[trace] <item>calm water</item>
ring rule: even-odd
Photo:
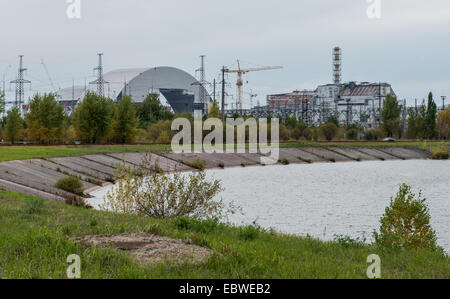
[[[428,201],[432,217],[432,226],[437,231],[440,245],[450,252],[450,161],[410,160],[412,161],[400,161],[318,164],[238,168],[208,171],[208,177],[222,180],[225,190],[220,196],[226,201],[233,201],[243,209],[244,215],[233,216],[230,220],[237,224],[249,224],[256,220],[262,227],[275,229],[282,232],[301,235],[310,235],[325,240],[333,239],[335,235],[347,235],[353,237],[365,236],[370,240],[372,231],[379,227],[379,220],[392,195],[396,194],[401,183],[411,184],[417,192],[420,188]],[[93,193],[96,198],[91,202],[94,206],[101,202],[108,187]]]

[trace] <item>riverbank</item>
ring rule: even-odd
[[[78,195],[56,188],[56,184],[59,180],[68,176],[74,176],[80,179],[83,185],[82,190],[87,198],[90,192],[114,182],[117,166],[124,162],[126,166],[134,168],[140,165],[145,155],[149,155],[153,163],[157,163],[163,172],[184,171],[193,171],[197,169],[211,169],[235,167],[262,166],[261,162],[262,154],[177,154],[155,147],[136,146],[69,147],[56,148],[52,147],[0,147],[0,151],[10,150],[25,151],[21,156],[35,156],[45,149],[51,149],[40,158],[0,162],[0,189],[41,197],[48,200],[78,205],[83,203],[83,198]],[[374,161],[425,159],[430,158],[430,153],[420,147],[412,145],[404,146],[383,143],[376,146],[363,146],[359,143],[345,143],[345,147],[334,143],[311,145],[284,144],[280,149],[280,155],[278,164],[299,164]],[[97,154],[92,154],[96,151],[102,152]],[[73,150],[80,149],[79,153]],[[87,152],[91,154],[82,155]]]
[[[382,260],[382,278],[450,278],[450,259],[435,253],[410,251],[396,252],[389,252],[348,240],[342,240],[334,242],[322,242],[314,239],[284,235],[273,232],[262,231],[254,227],[234,227],[213,222],[198,222],[186,219],[172,221],[147,218],[85,209],[54,202],[43,201],[31,196],[9,192],[0,191],[0,274],[1,278],[66,278],[67,256],[77,254],[81,259],[81,278],[197,278],[202,279],[221,278],[252,279],[277,278],[366,278],[367,264],[367,257],[372,254],[379,254]],[[199,263],[177,263],[141,264],[130,256],[127,250],[121,249],[87,247],[74,240],[77,237],[89,235],[116,235],[126,233],[153,234],[186,241],[212,250],[212,254],[208,259]]]
[[[123,153],[126,152],[142,152],[151,151],[155,152],[171,150],[171,146],[167,144],[115,145],[48,145],[6,145],[4,144],[0,146],[0,162],[19,160],[59,157],[73,157],[94,154]],[[404,141],[394,143],[378,142],[350,141],[343,141],[341,142],[287,142],[279,144],[281,148],[317,147],[406,147],[422,147],[425,142],[415,141]],[[427,146],[438,146],[443,142],[428,142]],[[447,146],[450,148],[450,142],[446,142]]]

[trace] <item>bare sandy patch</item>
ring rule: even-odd
[[[139,233],[133,233],[129,234],[107,235],[93,235],[74,238],[75,240],[85,246],[94,246],[98,248],[111,248],[120,250],[125,252],[141,263],[146,264],[153,264],[165,262],[184,263],[201,263],[207,261],[212,254],[212,250],[197,245],[191,244],[189,242],[151,234]]]

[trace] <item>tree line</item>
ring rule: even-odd
[[[142,104],[136,105],[129,96],[124,96],[117,104],[111,99],[99,96],[94,93],[88,93],[69,117],[64,111],[64,107],[58,102],[53,94],[35,95],[30,103],[28,112],[23,119],[18,108],[14,108],[3,117],[0,124],[0,139],[13,143],[24,141],[32,143],[49,144],[65,143],[72,144],[77,141],[87,144],[116,143],[132,143],[137,141],[145,143],[169,143],[176,132],[171,131],[171,121],[176,117],[184,117],[193,121],[192,115],[187,113],[176,115],[165,108],[161,103],[158,94],[149,94]],[[280,137],[282,141],[354,140],[358,139],[373,140],[380,140],[386,137],[417,139],[431,139],[450,140],[450,109],[439,112],[431,92],[427,102],[416,108],[409,108],[407,120],[402,118],[403,107],[395,97],[387,96],[381,112],[381,128],[366,129],[356,124],[342,125],[336,117],[330,117],[325,124],[318,126],[308,126],[304,121],[293,116],[283,119],[280,125]],[[215,101],[210,108],[210,114],[204,118],[212,117],[220,118],[220,109]],[[5,111],[4,96],[0,91],[0,115]]]
[[[36,95],[31,99],[28,111],[23,118],[18,107],[13,107],[2,120],[0,127],[0,136],[13,144],[22,141],[26,141],[34,143],[45,144],[74,143],[76,140],[86,144],[115,143],[135,143],[141,130],[146,130],[148,126],[161,120],[171,120],[174,116],[160,102],[158,96],[153,94],[148,96],[141,105],[136,105],[129,96],[123,96],[117,104],[111,99],[89,92],[76,108],[70,116],[65,113],[64,106],[58,102],[53,94]],[[4,98],[0,92],[0,115],[4,110]]]

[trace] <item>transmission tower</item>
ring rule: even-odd
[[[25,80],[24,78],[24,74],[27,69],[23,67],[23,55],[19,55],[19,63],[18,76],[16,80],[12,81],[11,82],[11,83],[15,83],[15,99],[14,106],[19,108],[21,112],[22,110],[22,106],[24,102],[24,91],[25,93],[24,85],[27,84],[31,84],[31,81]]]
[[[102,97],[104,96],[104,85],[110,82],[108,82],[104,80],[103,71],[103,67],[102,58],[103,54],[99,52],[98,56],[99,62],[98,60],[98,65],[95,69],[94,67],[94,71],[97,71],[97,80],[89,83],[97,85],[97,94]]]
[[[200,74],[199,87],[199,94],[200,102],[202,106],[202,111],[206,112],[205,111],[207,102],[206,97],[205,87],[207,83],[205,79],[205,55],[202,55],[200,56],[201,60],[201,65],[199,69],[197,70]]]

